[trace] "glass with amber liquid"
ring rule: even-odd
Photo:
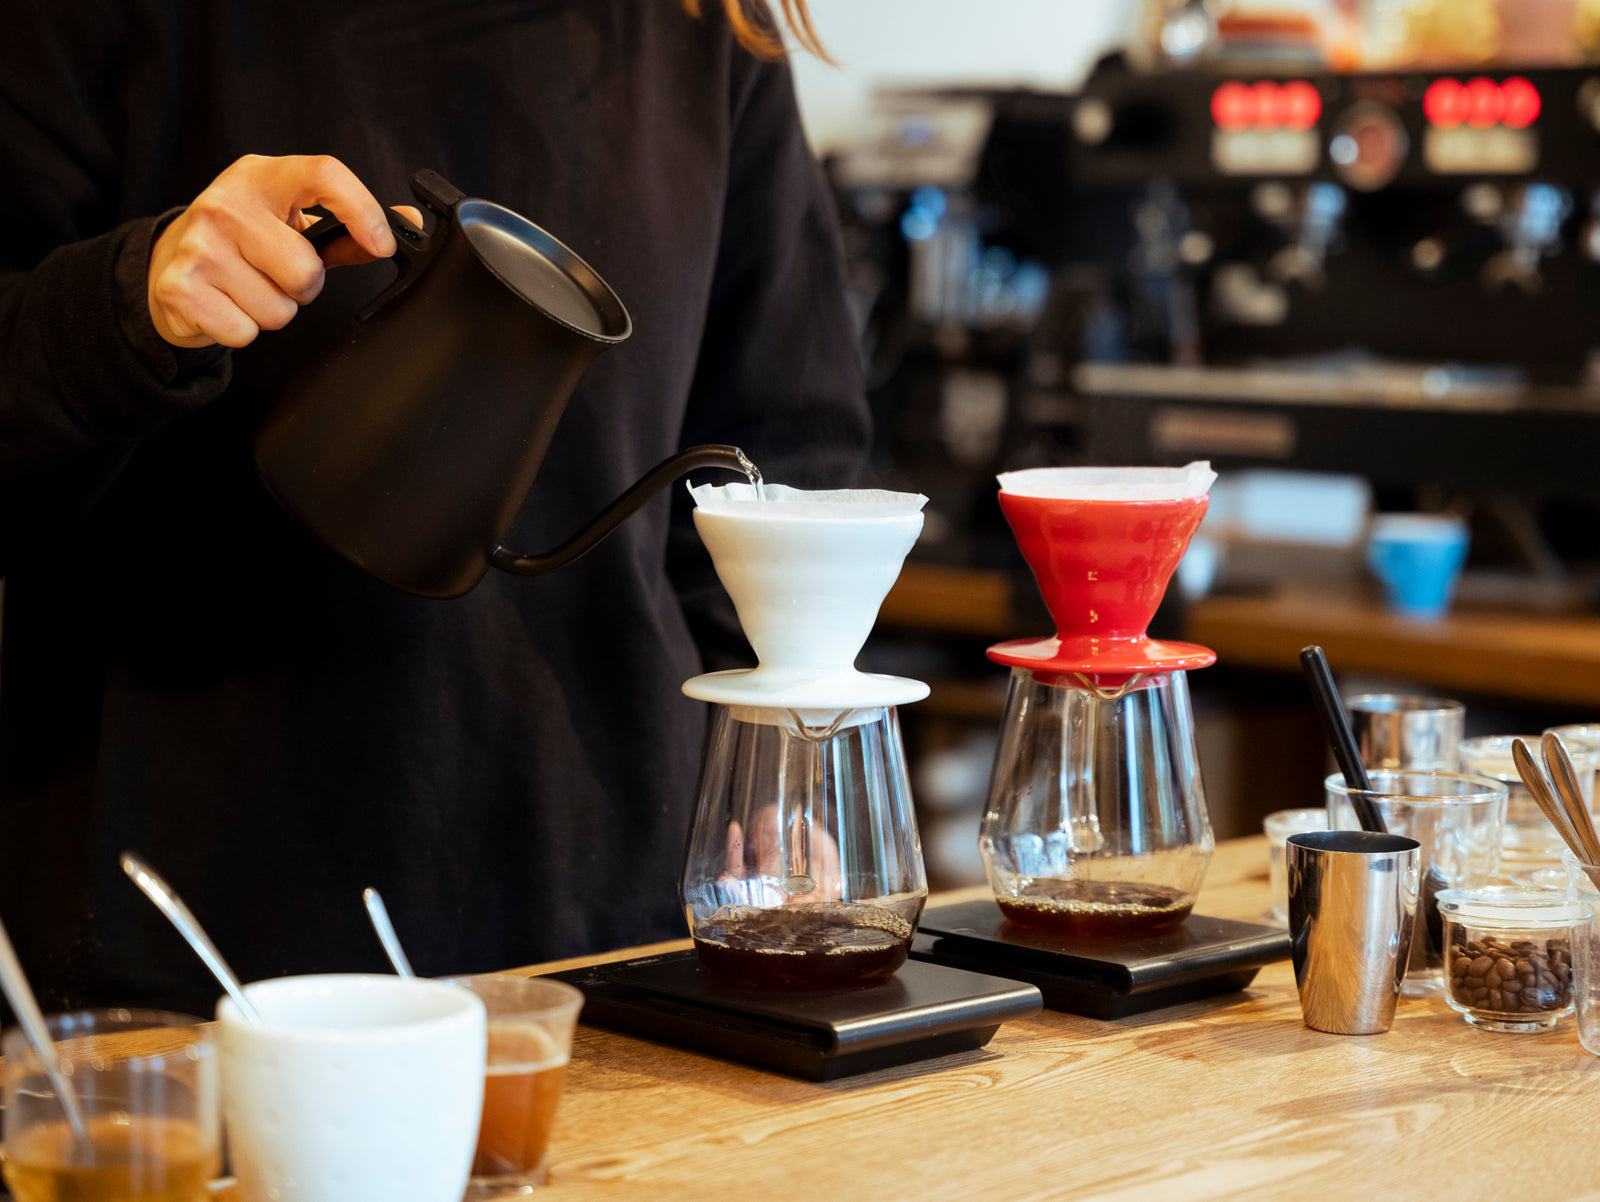
[[[860,987],[885,981],[904,964],[927,891],[896,711],[892,705],[810,711],[774,707],[716,706],[681,897],[701,967],[722,983],[758,990],[819,990]]]
[[[469,989],[484,1002],[487,1014],[487,1056],[482,1113],[471,1174],[463,1202],[478,1202],[530,1193],[545,1182],[548,1164],[548,1146],[570,1056],[574,1027],[584,999],[577,989],[560,981],[498,973],[450,979],[450,983]]]
[[[19,1027],[4,1034],[5,1179],[17,1202],[200,1202],[210,1196],[206,1185],[219,1174],[218,1061],[209,1028],[199,1018],[157,1011],[115,1009],[52,1014],[47,1021],[64,1072],[70,1077],[85,1122],[86,1140],[77,1137],[38,1057]]]
[[[1175,930],[1188,916],[1212,854],[1213,841],[1198,764],[1185,672],[1141,673],[1110,678],[1013,669],[979,842],[996,900],[1009,921],[1072,938],[1137,938]]]

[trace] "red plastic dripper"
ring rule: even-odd
[[[1003,642],[988,649],[989,657],[999,663],[1040,672],[1091,676],[1089,683],[1104,686],[1124,682],[1132,674],[1206,667],[1215,662],[1215,652],[1196,644],[1152,640],[1145,635],[1175,569],[1208,507],[1207,496],[1157,501],[1108,501],[1033,497],[1001,492],[998,499],[1058,629],[1052,638]]]

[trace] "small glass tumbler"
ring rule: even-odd
[[[1459,764],[1459,744],[1464,736],[1465,708],[1461,702],[1444,698],[1399,694],[1360,694],[1345,702],[1364,766],[1370,770],[1457,771]]]
[[[1420,843],[1421,898],[1403,991],[1406,996],[1426,996],[1440,993],[1445,987],[1443,930],[1432,900],[1442,889],[1486,885],[1498,874],[1508,789],[1499,782],[1455,772],[1369,772],[1370,797],[1390,833],[1409,837]],[[1341,774],[1332,774],[1324,780],[1329,827],[1338,830],[1360,830],[1351,797],[1359,791],[1347,787]]]
[[[1570,755],[1580,749],[1595,756],[1600,766],[1600,725],[1588,724],[1573,724],[1549,728],[1542,733],[1558,735]],[[1593,787],[1594,777],[1580,774],[1579,781],[1586,801],[1592,813],[1594,809]]]
[[[1472,1026],[1496,1032],[1531,1033],[1552,1029],[1562,1016],[1573,1013],[1573,937],[1593,917],[1594,905],[1556,891],[1494,885],[1471,889],[1444,890],[1437,896],[1446,939],[1446,1002]]]
[[[1272,902],[1270,916],[1277,923],[1286,924],[1288,920],[1288,890],[1286,868],[1285,841],[1292,834],[1322,831],[1328,829],[1326,808],[1282,810],[1269,814],[1263,822],[1263,830],[1269,842],[1269,878]]]
[[[70,1080],[86,1130],[87,1143],[78,1140],[42,1062],[20,1028],[7,1029],[3,1038],[5,1123],[5,1180],[18,1202],[55,1202],[59,1199],[161,1199],[173,1202],[197,1202],[210,1197],[206,1184],[217,1176],[220,1164],[218,1057],[210,1028],[199,1018],[160,1011],[109,1009],[52,1014],[46,1020],[65,1077]]]
[[[483,1107],[470,1181],[462,1198],[469,1202],[528,1194],[546,1181],[548,1145],[570,1056],[573,1032],[584,998],[578,989],[559,981],[501,973],[446,979],[476,994],[484,1003],[487,1016],[487,1055]]]
[[[1586,865],[1569,849],[1562,854],[1567,875],[1569,897],[1594,907],[1594,913],[1588,920],[1575,923],[1572,934],[1574,1003],[1580,1040],[1583,1048],[1600,1056],[1600,886],[1600,865]]]
[[[1509,790],[1500,866],[1508,874],[1522,874],[1544,868],[1559,868],[1565,844],[1522,782],[1514,761],[1512,747],[1516,738],[1521,737],[1534,749],[1540,745],[1539,736],[1491,736],[1464,740],[1460,745],[1461,771],[1499,781]],[[1600,756],[1573,743],[1564,741],[1573,765],[1580,790],[1586,798],[1592,795],[1595,771]]]

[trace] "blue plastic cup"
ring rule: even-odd
[[[1406,617],[1436,619],[1448,610],[1468,549],[1469,535],[1465,522],[1456,516],[1425,514],[1387,514],[1374,517],[1366,550],[1367,565],[1386,588],[1390,609]]]

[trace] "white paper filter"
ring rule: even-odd
[[[1002,492],[1022,496],[1056,499],[1124,501],[1158,501],[1198,497],[1206,494],[1217,477],[1206,461],[1196,461],[1182,468],[1114,468],[1080,467],[1041,468],[1000,474],[997,478]]]
[[[734,483],[719,486],[705,485],[688,488],[698,509],[711,513],[776,520],[790,519],[850,521],[868,519],[902,517],[920,513],[927,501],[924,495],[872,489],[805,490],[778,484],[763,484],[763,499],[757,500],[753,484]]]

